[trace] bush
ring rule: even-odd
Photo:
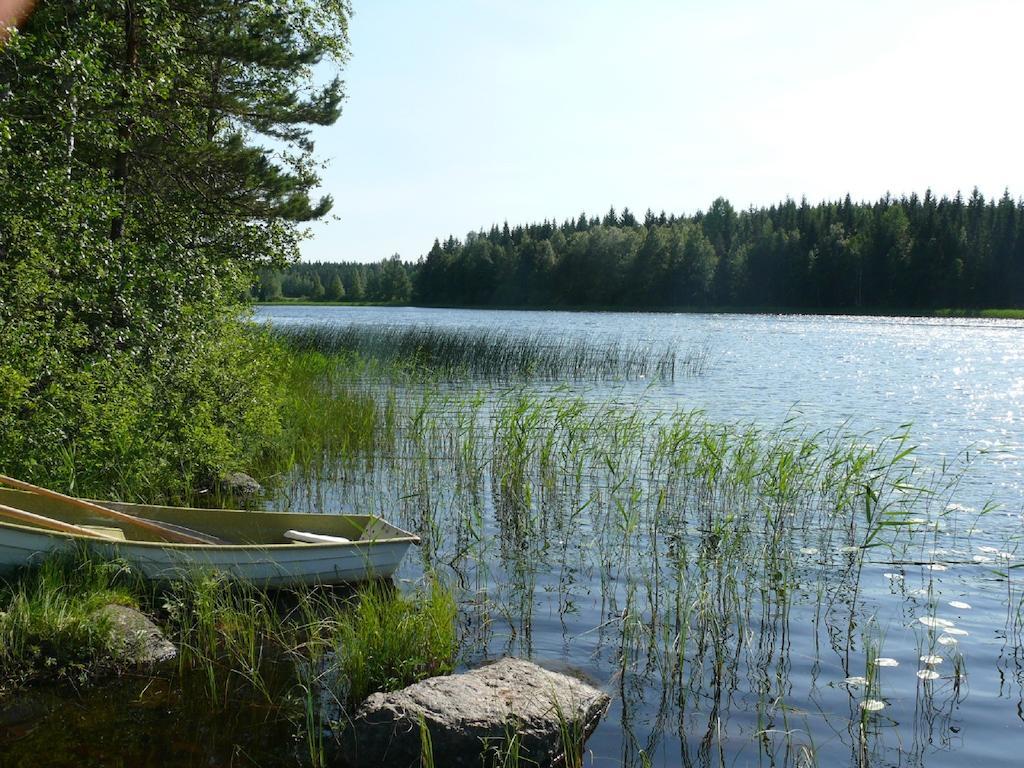
[[[224,470],[247,466],[279,437],[281,388],[274,345],[240,319],[225,317],[192,343],[175,345],[146,361],[131,352],[110,355],[84,364],[74,356],[62,365],[59,357],[48,373],[36,372],[32,388],[9,382],[13,396],[0,403],[0,423],[7,437],[0,441],[0,467],[8,474],[82,495],[123,498],[182,499]]]

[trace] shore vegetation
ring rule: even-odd
[[[258,269],[294,261],[305,222],[324,216],[332,201],[312,197],[318,179],[310,129],[336,121],[343,92],[340,79],[322,80],[320,64],[346,61],[349,7],[345,0],[300,0],[285,6],[266,0],[165,4],[98,1],[81,4],[44,3],[0,45],[0,368],[0,467],[7,474],[81,494],[127,498],[182,497],[245,462],[277,437],[279,398],[266,352],[245,323],[246,295]]]

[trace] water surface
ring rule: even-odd
[[[747,315],[519,312],[388,308],[266,306],[257,309],[257,319],[278,325],[307,323],[413,325],[648,344],[709,355],[703,374],[666,381],[456,382],[435,392],[397,384],[388,390],[425,415],[374,460],[297,475],[272,503],[304,510],[377,512],[421,533],[425,545],[405,561],[400,578],[415,582],[430,570],[458,588],[466,666],[510,653],[581,671],[612,694],[612,708],[588,744],[595,766],[910,765],[1014,764],[1024,732],[1024,670],[1018,552],[1024,497],[1024,321]],[[756,429],[763,445],[803,440],[839,454],[850,445],[886,445],[891,454],[914,448],[900,464],[936,493],[919,497],[913,487],[888,489],[886,499],[919,522],[898,530],[892,546],[858,549],[862,510],[845,510],[856,526],[828,517],[829,488],[799,492],[776,508],[757,495],[695,487],[671,474],[648,438],[678,410],[702,410],[704,424],[733,425],[730,440]],[[266,715],[264,730],[254,726],[260,707],[239,703],[236,716],[184,717],[197,700],[166,683],[150,697],[143,684],[116,684],[120,698],[86,690],[73,703],[76,719],[51,706],[47,716],[14,722],[0,739],[0,754],[21,760],[50,741],[65,751],[91,731],[95,740],[74,750],[86,764],[102,764],[117,730],[131,732],[129,765],[292,765],[302,761],[301,742],[279,743],[294,727]],[[571,434],[553,436],[559,477],[545,479],[535,454],[526,476],[508,478],[509,456],[497,415],[522,397],[547,398],[551,407],[579,396],[595,433],[612,435],[573,454]],[[576,483],[565,480],[577,458],[584,470]],[[876,695],[883,708],[866,714],[861,705]],[[856,677],[877,679],[870,697]],[[885,438],[906,432],[900,447]]]

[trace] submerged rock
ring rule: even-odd
[[[372,694],[360,707],[350,722],[342,724],[341,753],[348,766],[386,765],[395,768],[420,765],[423,740],[421,723],[429,734],[434,764],[441,768],[478,767],[498,763],[515,740],[521,762],[533,766],[551,766],[563,757],[563,734],[573,749],[580,749],[607,709],[610,697],[590,685],[572,677],[547,670],[524,660],[508,658],[464,674],[430,678],[396,692]]]
[[[217,484],[217,489],[221,495],[236,498],[244,498],[262,493],[263,489],[259,482],[249,475],[241,472],[227,472],[220,478]]]
[[[130,656],[140,665],[151,666],[170,661],[177,657],[176,647],[168,640],[157,626],[146,616],[137,610],[124,605],[111,604],[99,609],[98,615],[109,619],[114,640],[123,642]]]

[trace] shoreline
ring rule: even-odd
[[[298,300],[294,301],[254,301],[251,306],[260,307],[293,306],[312,307],[366,307],[511,311],[522,312],[623,313],[652,314],[722,314],[863,317],[873,318],[898,317],[952,319],[993,319],[1024,320],[1024,309],[1003,308],[971,309],[942,308],[933,310],[914,310],[902,308],[881,308],[874,310],[851,311],[839,308],[806,309],[778,307],[658,307],[545,305],[541,306],[505,305],[477,305],[365,302],[349,302]]]

